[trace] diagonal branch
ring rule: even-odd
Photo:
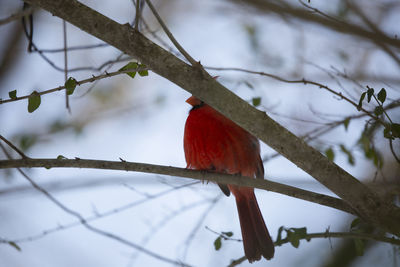
[[[128,54],[138,59],[158,74],[193,94],[213,107],[277,151],[320,182],[349,204],[363,219],[396,235],[400,235],[400,209],[391,203],[385,203],[382,199],[363,184],[320,153],[270,118],[265,112],[259,111],[224,87],[204,72],[200,72],[198,68],[187,64],[152,42],[127,24],[122,25],[110,19],[75,0],[24,0],[33,5],[40,6],[54,15],[59,17]],[[381,39],[389,44],[398,44],[400,41],[391,39],[387,40]]]
[[[199,63],[194,60],[186,51],[177,41],[163,21],[156,10],[152,4],[150,0],[145,0],[152,12],[168,37],[181,54],[187,59],[192,66],[200,65],[199,64]]]

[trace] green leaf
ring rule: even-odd
[[[72,77],[70,77],[65,83],[65,87],[67,91],[68,96],[73,94],[77,84],[77,81]]]
[[[291,228],[289,229],[293,230],[296,235],[300,238],[305,238],[307,234],[307,228],[305,227],[301,227],[303,228]]]
[[[133,69],[137,69],[139,67],[138,63],[134,62],[130,62],[124,66],[123,67],[119,69],[119,71],[123,71]],[[136,74],[136,71],[132,71],[134,72],[127,72],[126,74],[130,76],[132,78],[134,78]]]
[[[340,146],[341,151],[347,155],[349,164],[352,165],[354,165],[355,161],[354,163],[354,158],[351,152],[348,150],[347,149],[342,143]]]
[[[376,116],[380,116],[383,112],[383,107],[380,105],[376,107],[374,111],[374,113]]]
[[[290,242],[291,243],[293,247],[297,248],[299,247],[299,243],[300,243],[299,237],[296,233],[291,231],[287,231],[287,237]]]
[[[217,238],[214,242],[214,246],[216,251],[217,251],[221,248],[222,244],[221,240],[221,236]]]
[[[254,97],[256,98],[252,98],[252,102],[253,106],[257,107],[258,106],[261,104],[261,97]]]
[[[58,155],[57,158],[58,160],[67,159],[67,158],[62,155]]]
[[[358,256],[363,256],[365,248],[365,242],[363,240],[359,239],[354,239],[354,242],[356,253]]]
[[[382,88],[377,95],[379,101],[383,104],[385,102],[386,98],[386,90],[383,88]]]
[[[373,88],[369,88],[367,85],[368,90],[367,91],[367,102],[369,103],[374,93],[374,89]]]
[[[344,125],[346,132],[348,130],[348,126],[350,121],[350,117],[346,118],[343,122],[343,126]]]
[[[330,161],[333,161],[335,156],[334,153],[334,152],[330,146],[329,148],[325,150],[325,154]]]
[[[361,135],[361,136],[358,142],[362,145],[362,148],[365,153],[367,153],[370,148],[371,144],[370,143],[370,138],[368,138],[368,136],[364,133],[366,132],[363,132]],[[364,131],[367,131],[366,128]]]
[[[143,70],[138,72],[140,76],[144,77],[142,76],[148,76],[148,70]],[[139,68],[146,68],[146,65],[142,64],[139,64]]]
[[[365,156],[369,159],[372,159],[374,157],[375,151],[373,149],[369,149],[365,152]]]
[[[15,248],[16,250],[21,251],[21,249],[16,243],[12,241],[8,241],[8,244]]]
[[[391,133],[391,131],[389,127],[386,127],[383,132],[385,138],[390,139],[392,139],[393,141],[394,138]]]
[[[12,99],[16,99],[17,98],[16,93],[18,91],[14,90],[13,91],[9,91],[8,93],[10,98]]]
[[[355,218],[351,223],[350,230],[355,230],[359,226],[361,222],[360,218]]]
[[[222,232],[222,234],[227,235],[225,236],[232,237],[233,236],[233,232]]]
[[[358,106],[357,105],[357,110],[360,111],[362,107],[362,101],[364,100],[366,93],[367,92],[365,92],[361,94]]]
[[[37,109],[40,105],[41,103],[41,99],[40,94],[36,91],[35,91],[29,96],[28,101],[28,112],[31,113]]]
[[[400,138],[400,124],[396,123],[392,123],[391,126],[392,136],[398,138]]]

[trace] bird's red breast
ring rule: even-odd
[[[263,165],[260,156],[260,148],[258,140],[252,135],[211,107],[193,96],[186,101],[193,106],[186,121],[184,139],[184,147],[186,160],[188,168],[204,170],[214,170],[225,173],[234,174],[240,174],[244,176],[263,178],[264,174]]]

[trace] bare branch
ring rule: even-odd
[[[342,238],[359,239],[377,241],[395,245],[400,246],[400,240],[398,239],[388,237],[379,235],[363,233],[349,232],[333,232],[325,231],[327,232],[315,233],[310,233],[303,236],[298,240],[308,240],[318,238]],[[236,266],[240,264],[247,259],[244,255],[243,257],[232,261],[227,267],[232,267]],[[274,246],[280,246],[284,244],[290,243],[290,238],[284,238],[278,242],[274,242]]]
[[[253,0],[242,1],[240,0],[232,0],[235,2],[249,6],[255,8],[256,12],[273,13],[284,16],[288,16],[299,19],[303,21],[312,23],[320,25],[330,29],[341,33],[353,35],[361,37],[374,43],[378,42],[382,42],[393,47],[400,48],[400,40],[396,38],[391,37],[383,33],[378,33],[367,30],[360,26],[353,24],[349,22],[341,21],[325,16],[319,16],[315,14],[311,13],[306,9],[294,7],[289,5],[277,4],[278,3],[273,1]]]
[[[139,22],[141,18],[140,1],[141,0],[136,0],[135,5],[136,9],[134,10],[136,10],[135,17],[135,21],[134,26],[137,31],[139,31]]]
[[[344,100],[352,105],[357,108],[358,104],[349,98],[344,95],[340,92],[338,92],[326,85],[313,81],[305,79],[304,78],[300,80],[289,80],[273,74],[267,73],[260,71],[255,71],[241,68],[227,67],[229,68],[213,67],[208,66],[204,68],[207,69],[221,71],[237,71],[264,76],[269,77],[276,80],[287,83],[298,84],[304,84],[304,85],[308,84],[313,85],[326,90],[332,94],[338,96],[339,98]],[[381,119],[370,112],[361,107],[359,111],[362,111],[367,115],[375,120],[380,122],[382,125],[386,125],[385,124]]]
[[[221,199],[222,193],[219,194],[219,195],[212,200],[206,210],[204,210],[196,224],[193,228],[189,235],[187,237],[185,241],[185,246],[183,254],[183,260],[186,260],[186,258],[192,242],[196,234],[200,228],[204,221],[207,217],[208,215],[215,206],[217,202]]]
[[[6,24],[16,20],[18,20],[25,16],[32,14],[32,13],[34,10],[34,8],[30,7],[28,8],[23,10],[6,18],[2,19],[0,19],[0,25]]]
[[[6,160],[0,161],[0,169],[6,168],[35,167],[58,168],[58,167],[69,168],[87,168],[113,170],[120,170],[159,174],[176,176],[186,178],[190,178],[204,181],[205,180],[225,184],[232,184],[257,188],[275,192],[327,206],[353,214],[358,214],[341,200],[336,198],[321,194],[270,181],[258,179],[245,178],[235,175],[215,173],[172,167],[140,163],[113,161],[87,160],[83,159],[23,159],[21,160]]]
[[[347,0],[345,0],[346,4],[354,13],[358,15],[373,32],[379,35],[384,35],[384,32],[381,31],[378,27],[378,26],[373,23],[362,11],[358,6],[351,1]],[[400,67],[400,58],[384,43],[379,40],[381,39],[377,39],[373,41],[375,42],[377,46],[381,47],[383,51],[385,51]]]
[[[67,82],[68,76],[68,58],[67,39],[67,30],[66,21],[64,20],[62,20],[63,30],[63,38],[64,52],[64,81]],[[69,102],[69,96],[67,90],[65,92],[65,97],[66,109],[67,109],[70,114],[71,112],[71,110]]]
[[[2,140],[10,147],[15,151],[23,158],[30,158],[28,157],[19,149],[14,145],[11,143],[13,142],[11,142],[1,135],[0,134],[0,139]]]
[[[150,0],[145,0],[152,12],[168,37],[174,45],[179,51],[189,62],[192,66],[197,66],[200,64],[190,56],[186,51],[177,41],[163,21],[156,10],[152,4]]]

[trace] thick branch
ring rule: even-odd
[[[0,169],[9,168],[34,167],[57,168],[61,167],[66,168],[87,168],[94,169],[117,170],[141,172],[148,173],[174,176],[186,178],[190,178],[204,181],[205,180],[225,184],[232,184],[257,188],[287,195],[293,197],[323,205],[357,215],[355,211],[348,205],[340,199],[282,184],[266,180],[248,178],[234,175],[206,172],[173,167],[131,162],[119,161],[85,160],[87,159],[30,159],[8,160],[4,160],[0,161]]]
[[[364,185],[303,141],[274,121],[266,114],[254,108],[224,87],[199,68],[190,66],[155,44],[127,24],[121,25],[84,5],[74,0],[25,0],[30,4],[39,6],[59,17],[121,50],[125,53],[137,58],[159,75],[171,81],[206,102],[253,134],[308,173],[343,199],[366,220],[395,234],[400,234],[400,210],[391,203],[383,203],[381,199]]]

